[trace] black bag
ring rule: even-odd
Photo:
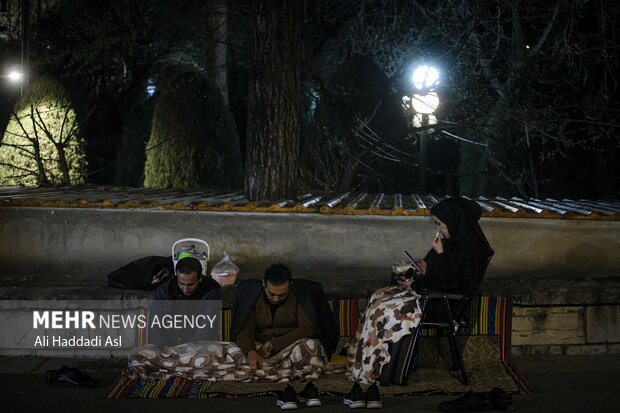
[[[117,288],[145,290],[154,289],[160,284],[171,278],[174,274],[172,257],[154,256],[147,256],[134,261],[108,274],[108,286]]]

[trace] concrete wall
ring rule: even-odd
[[[594,354],[620,354],[620,304],[609,305],[557,306],[531,307],[515,306],[513,314],[512,344],[513,354],[530,355],[571,355]]]
[[[378,216],[307,214],[188,212],[183,211],[0,207],[0,281],[34,280],[39,283],[21,283],[41,296],[65,296],[69,285],[61,281],[79,281],[81,293],[94,297],[93,291],[106,283],[106,274],[135,259],[149,255],[169,255],[173,241],[191,236],[204,239],[211,245],[211,266],[219,260],[224,250],[228,251],[241,269],[241,277],[260,277],[268,265],[279,261],[288,265],[296,275],[321,280],[327,293],[333,296],[360,296],[386,284],[392,262],[403,258],[401,250],[406,249],[416,256],[424,256],[437,230],[429,217]],[[514,299],[512,349],[518,354],[567,354],[620,353],[620,222],[608,221],[483,218],[480,224],[496,252],[483,285],[483,293],[493,295],[509,295]],[[10,286],[4,292],[5,299],[14,296],[17,290]],[[51,281],[48,287],[42,282]]]
[[[135,259],[149,255],[169,255],[172,244],[177,239],[188,237],[202,238],[211,245],[211,266],[219,260],[224,250],[229,252],[240,267],[243,276],[260,276],[270,264],[280,261],[287,264],[298,275],[325,277],[379,279],[389,276],[391,263],[403,257],[401,250],[405,249],[417,256],[424,256],[436,231],[430,217],[408,216],[378,216],[307,214],[194,212],[182,211],[5,207],[0,209],[0,275],[13,276],[31,274],[48,278],[62,277],[84,281],[99,280],[113,270]],[[486,278],[540,278],[601,276],[620,274],[620,222],[534,219],[482,218],[481,225],[496,252]]]

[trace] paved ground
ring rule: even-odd
[[[0,411],[5,412],[116,412],[132,412],[166,413],[198,411],[259,413],[280,411],[275,404],[275,398],[271,397],[248,399],[227,399],[219,398],[207,400],[174,399],[162,400],[127,399],[121,400],[108,400],[104,398],[106,391],[114,382],[122,365],[118,361],[92,362],[69,360],[34,358],[10,358],[2,357],[0,361]],[[620,355],[609,356],[579,356],[563,357],[519,358],[516,362],[521,372],[537,390],[535,394],[526,396],[514,395],[514,410],[531,413],[550,412],[617,412],[620,404]],[[47,369],[56,369],[67,363],[96,377],[100,383],[99,388],[85,389],[59,388],[44,385],[44,374]],[[454,399],[454,396],[429,396],[416,398],[385,398],[383,412],[434,412],[441,401]],[[310,409],[317,412],[338,411],[348,411],[338,398],[323,398],[323,408],[299,408],[300,411]]]

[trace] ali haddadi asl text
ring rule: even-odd
[[[64,338],[66,337],[52,335],[52,336],[43,335],[41,336],[37,336],[35,340],[34,347],[75,348],[90,348],[113,347],[122,347],[122,337],[106,336],[104,340],[102,336],[89,337],[79,336],[73,336],[69,338]]]

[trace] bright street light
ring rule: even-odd
[[[403,98],[403,104],[406,108],[410,108],[413,116],[412,121],[412,125],[417,128],[429,126],[437,123],[437,119],[433,114],[437,109],[439,105],[439,97],[435,90],[439,80],[439,73],[437,69],[431,66],[425,65],[421,65],[415,69],[412,78],[417,93],[413,93],[411,97]],[[418,177],[418,188],[421,193],[425,193],[427,189],[426,169],[427,171],[428,134],[432,131],[428,129],[424,129],[419,132],[419,154]]]
[[[430,89],[438,83],[439,77],[439,73],[437,69],[431,66],[426,65],[422,65],[417,68],[414,72],[412,78],[414,85],[417,89]]]
[[[15,82],[19,82],[23,78],[24,74],[20,72],[16,71],[12,71],[8,74],[8,78],[12,81]]]
[[[409,96],[403,96],[402,101],[403,108],[412,112],[412,126],[417,127],[432,125],[437,123],[437,119],[433,114],[437,109],[439,105],[439,97],[435,90],[436,87],[439,82],[439,72],[436,68],[426,65],[421,65],[416,68],[411,78],[415,87],[418,90]]]
[[[415,112],[422,114],[433,114],[439,105],[439,98],[436,92],[430,92],[424,95],[414,94],[411,100]]]

